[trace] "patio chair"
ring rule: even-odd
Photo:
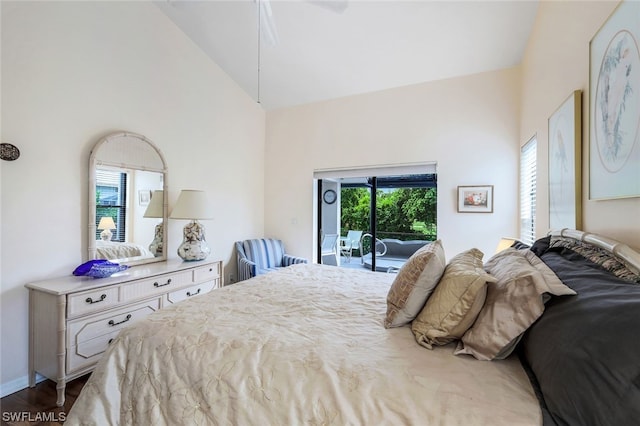
[[[337,246],[339,235],[337,234],[325,234],[322,239],[321,252],[322,264],[326,264],[324,260],[325,256],[333,256],[335,263],[332,264],[338,266],[338,250]]]
[[[363,231],[349,230],[346,237],[340,237],[340,251],[342,255],[346,258],[346,262],[349,263],[351,259],[354,249],[359,249],[359,245],[361,237],[362,237]]]
[[[237,257],[237,278],[239,282],[280,268],[300,263],[308,263],[308,260],[304,258],[291,256],[286,254],[282,241],[278,239],[263,238],[265,239],[253,239],[235,242]]]

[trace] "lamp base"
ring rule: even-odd
[[[106,241],[110,241],[112,237],[112,233],[110,230],[106,229],[102,231],[100,235],[102,240]]]
[[[205,239],[205,230],[204,226],[195,220],[185,226],[183,233],[184,239],[182,243],[178,248],[177,252],[179,257],[186,261],[196,261],[205,259],[210,253],[210,249]]]
[[[149,247],[149,251],[156,257],[160,257],[164,254],[163,241],[163,224],[161,223],[156,225],[155,230],[155,236]]]

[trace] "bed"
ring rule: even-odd
[[[146,248],[139,244],[124,242],[120,242],[100,240],[96,240],[96,259],[108,259],[112,260],[117,259],[141,259],[152,258],[155,256]]]
[[[463,425],[622,424],[639,416],[638,368],[633,357],[638,350],[636,339],[640,316],[639,276],[640,256],[629,248],[606,240],[595,248],[623,249],[622,258],[609,253],[593,262],[572,249],[564,239],[586,245],[583,234],[575,231],[538,241],[531,247],[519,245],[478,264],[483,254],[473,248],[442,265],[442,243],[429,245],[411,257],[404,272],[389,274],[339,268],[325,265],[296,265],[208,293],[161,310],[121,332],[97,366],[68,415],[66,424],[223,424],[236,425],[265,424],[423,424]],[[476,344],[485,326],[497,318],[497,308],[505,309],[502,288],[522,289],[527,281],[536,289],[527,309],[514,309],[528,311],[533,316],[525,326],[512,317],[506,329],[495,333],[497,347],[479,349]],[[620,324],[607,324],[602,336],[576,337],[558,323],[583,324],[585,305],[598,310],[598,317],[617,318],[629,326],[620,334]],[[412,295],[428,293],[421,306],[396,306],[397,282],[413,274],[432,288],[413,286]],[[593,389],[606,381],[615,405]],[[456,302],[445,315],[443,301],[457,291]],[[588,320],[579,333],[595,330],[594,320]],[[633,347],[611,350],[620,338]],[[519,273],[518,261],[532,268],[528,274]],[[425,266],[411,261],[422,257],[430,257]],[[609,358],[624,370],[621,375],[610,365]],[[595,279],[595,296],[590,296],[589,281]],[[522,291],[506,299],[519,303]],[[598,352],[599,360],[590,360],[590,350]],[[590,398],[596,394],[599,401],[594,408]],[[582,340],[597,342],[581,347]],[[625,315],[615,315],[624,305]]]

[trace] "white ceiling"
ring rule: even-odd
[[[329,99],[515,66],[521,62],[538,6],[538,1],[519,0],[503,1],[391,1],[339,0],[335,1],[307,0],[272,0],[263,6],[270,6],[278,40],[274,46],[265,35],[266,21],[261,24],[263,36],[258,44],[258,0],[213,1],[161,0],[154,3],[253,98],[258,100],[265,109],[281,108]],[[258,92],[258,47],[260,47],[260,88]]]

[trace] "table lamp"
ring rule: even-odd
[[[177,253],[183,260],[187,261],[204,260],[210,253],[210,249],[205,240],[205,228],[198,220],[207,219],[211,219],[210,206],[205,192],[196,190],[182,190],[174,207],[169,218],[192,220],[184,227],[183,234],[184,238],[182,243],[178,248]]]
[[[517,240],[517,239],[509,237],[502,237],[496,249],[496,253],[500,252],[512,246],[514,242],[518,241]]]
[[[151,199],[143,216],[145,218],[164,218],[164,201],[163,190],[155,190],[152,194]],[[155,257],[159,257],[163,255],[163,232],[164,226],[161,220],[155,227],[154,239],[149,246],[149,250]]]
[[[100,235],[102,240],[110,241],[112,237],[112,232],[110,231],[117,228],[112,217],[108,216],[105,216],[100,219],[98,226],[98,230],[103,230]]]

